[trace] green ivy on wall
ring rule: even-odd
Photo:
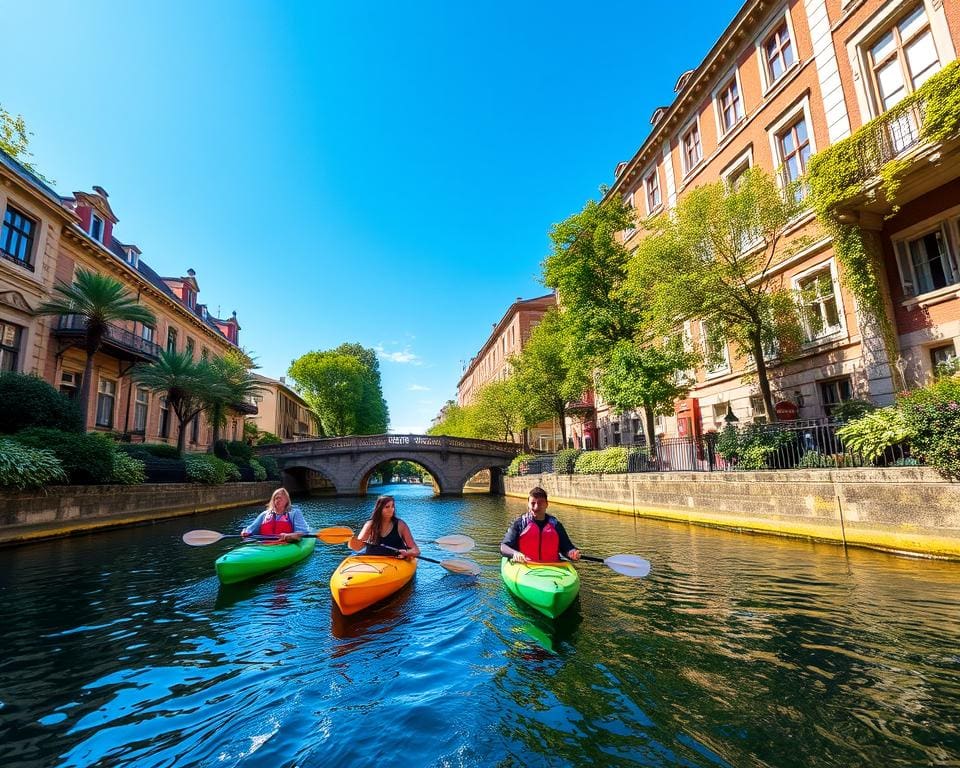
[[[870,316],[883,339],[889,362],[893,363],[898,355],[895,329],[886,307],[882,288],[882,263],[880,251],[859,226],[842,220],[840,208],[854,198],[865,193],[870,182],[879,175],[881,189],[888,203],[896,210],[896,199],[901,179],[912,163],[907,159],[883,159],[890,140],[889,128],[899,121],[911,121],[922,114],[919,136],[920,141],[941,142],[960,134],[960,61],[955,61],[933,76],[916,91],[882,115],[867,123],[849,137],[811,157],[807,177],[810,203],[822,224],[833,237],[835,251],[846,282],[864,313]],[[904,387],[892,365],[891,371],[897,390]]]

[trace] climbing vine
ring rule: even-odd
[[[840,210],[843,205],[867,191],[867,184],[879,174],[881,190],[889,204],[897,210],[896,199],[902,177],[912,164],[911,160],[894,158],[884,162],[884,150],[891,140],[891,127],[922,115],[919,128],[920,141],[942,142],[960,133],[960,61],[951,64],[932,77],[919,89],[882,115],[866,124],[853,134],[811,158],[808,173],[809,201],[821,222],[833,237],[834,248],[846,282],[864,313],[875,323],[892,365],[898,355],[895,329],[886,308],[882,285],[882,265],[879,248],[869,241],[860,226],[843,221]],[[891,366],[896,388],[901,389],[904,382],[898,382],[896,370]]]

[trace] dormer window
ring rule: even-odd
[[[138,255],[137,251],[131,248],[127,250],[127,256],[126,260],[128,264],[134,268],[138,268]]]
[[[206,306],[202,304],[201,309],[201,317],[205,322],[208,318],[208,311]]]
[[[92,214],[89,232],[90,236],[98,242],[102,242],[104,227],[104,220],[95,214]]]
[[[188,289],[186,293],[187,302],[187,306],[191,309],[195,309],[196,301],[196,293]]]

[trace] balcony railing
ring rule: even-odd
[[[129,359],[153,361],[158,360],[162,350],[161,346],[112,323],[108,323],[102,340],[104,351]],[[59,317],[53,333],[62,338],[81,338],[86,334],[88,319],[78,315],[67,315]]]

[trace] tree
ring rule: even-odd
[[[27,129],[24,119],[21,114],[14,116],[0,105],[0,148],[18,162],[31,173],[45,182],[50,183],[48,179],[40,173],[28,159],[33,155],[29,150],[29,139],[30,133]]]
[[[442,435],[454,437],[474,437],[472,422],[471,408],[459,406],[452,400],[446,403],[443,410],[443,416],[440,422],[432,426],[427,430],[427,434],[434,435]]]
[[[752,359],[768,420],[776,421],[766,360],[772,352],[786,358],[798,348],[803,336],[794,296],[775,267],[787,255],[781,252],[785,231],[804,206],[796,187],[781,189],[770,175],[757,168],[748,170],[733,187],[723,181],[698,187],[682,198],[671,215],[660,216],[648,223],[652,231],[640,244],[631,261],[627,289],[635,306],[644,308],[647,322],[671,334],[686,320],[700,320],[709,326],[711,335],[732,342],[739,353]]]
[[[589,377],[583,366],[576,361],[576,353],[573,347],[573,338],[559,311],[552,309],[546,313],[531,334],[526,345],[518,356],[511,359],[517,388],[524,405],[524,426],[531,426],[547,419],[557,418],[560,425],[563,443],[566,444],[565,408],[568,401],[578,399],[589,385]]]
[[[478,392],[470,420],[476,437],[496,440],[515,441],[515,434],[524,428],[524,402],[516,380],[512,377],[507,379],[489,382]]]
[[[364,379],[363,393],[357,413],[356,434],[386,434],[389,424],[389,413],[387,404],[383,396],[379,363],[375,350],[353,343],[344,343],[333,349],[334,353],[352,355],[365,366],[368,372]]]
[[[543,276],[545,284],[556,289],[578,358],[588,371],[605,359],[617,342],[634,339],[641,320],[641,312],[623,291],[628,276],[629,252],[615,237],[616,233],[635,226],[634,212],[618,196],[599,203],[591,201],[579,212],[551,229],[552,252],[543,263]]]
[[[122,283],[109,276],[81,269],[77,271],[73,284],[58,283],[53,290],[55,297],[37,307],[36,313],[40,315],[73,316],[79,320],[79,325],[84,331],[83,347],[86,353],[86,362],[80,389],[80,406],[84,427],[86,426],[94,359],[112,322],[141,322],[147,325],[156,325],[155,314],[148,308],[138,303],[138,298],[128,291]]]
[[[314,351],[301,356],[290,365],[289,374],[296,382],[300,393],[316,415],[325,435],[334,436],[357,434],[362,402],[369,385],[369,368],[355,356],[328,351],[324,352]]]
[[[243,403],[247,399],[263,390],[252,374],[253,362],[246,354],[237,350],[230,350],[221,356],[215,356],[209,360],[209,372],[213,378],[215,386],[211,387],[207,392],[204,405],[213,430],[213,436],[210,452],[220,437],[220,431],[226,424],[227,412],[232,405]],[[246,436],[246,424],[243,432]]]
[[[696,361],[696,356],[684,350],[682,339],[673,339],[659,346],[651,343],[640,345],[625,341],[618,343],[599,377],[599,393],[618,413],[642,408],[644,412],[647,438],[651,446],[655,436],[654,416],[672,414],[675,400],[686,397],[691,382],[677,372],[690,368]]]
[[[156,362],[135,367],[133,373],[134,380],[156,392],[165,394],[168,405],[178,419],[177,447],[180,452],[184,451],[186,434],[184,426],[199,415],[214,398],[225,398],[229,396],[229,390],[213,371],[208,360],[194,361],[190,351],[184,350],[180,352],[163,350]]]

